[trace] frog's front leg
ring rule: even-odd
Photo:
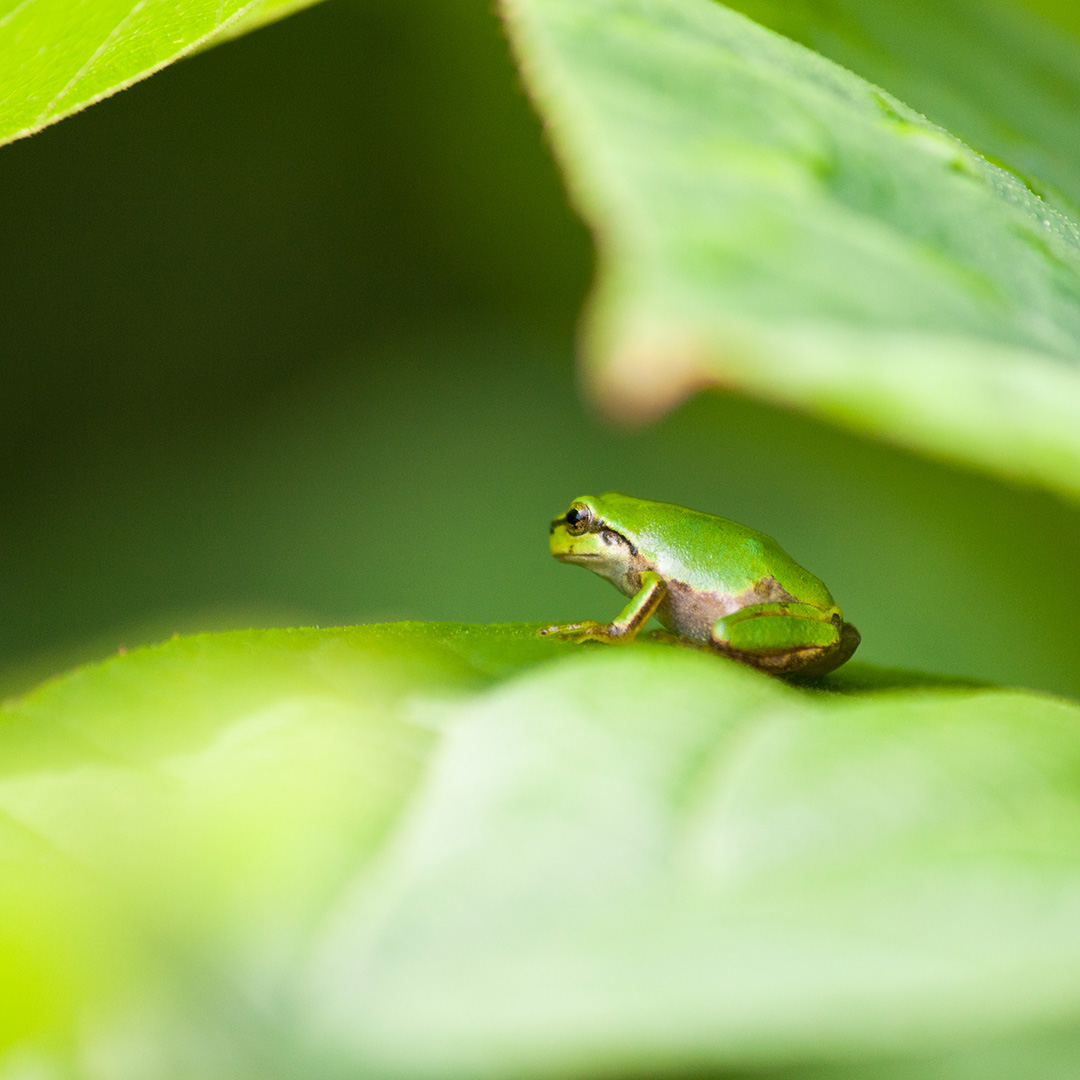
[[[713,647],[728,656],[752,667],[775,674],[822,675],[840,666],[853,654],[861,639],[857,630],[837,614],[830,615],[810,605],[794,603],[771,603],[749,606],[719,620],[713,626],[711,637]]]
[[[641,586],[621,613],[610,623],[604,624],[593,621],[545,627],[537,631],[542,636],[549,635],[576,642],[595,641],[610,643],[627,643],[632,641],[654,613],[666,594],[666,586],[659,575],[651,571],[641,573]]]

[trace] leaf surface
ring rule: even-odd
[[[869,434],[1080,495],[1080,232],[1062,210],[885,91],[711,0],[506,0],[505,9],[528,82],[545,117],[579,207],[598,235],[601,267],[586,326],[587,375],[594,390],[617,412],[638,418],[658,415],[695,388],[718,384],[810,410]]]
[[[6,996],[1,1033],[17,1059],[60,1067],[68,1038],[78,1059],[106,1060],[101,1076],[279,1075],[287,1062],[297,1075],[478,1076],[655,1075],[658,1070],[911,1055],[1080,1016],[1080,785],[1080,706],[1057,698],[852,666],[821,683],[794,687],[701,652],[646,642],[626,648],[578,647],[536,639],[532,627],[402,624],[334,630],[244,632],[174,640],[57,679],[0,712],[0,984]]]
[[[1073,135],[1080,110],[1080,50],[1076,38],[1080,25],[1075,6],[1046,0],[733,0],[727,6],[818,52],[895,95],[990,158],[1018,171],[1040,192],[1063,207],[1080,205],[1080,147]]]

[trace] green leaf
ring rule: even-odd
[[[201,47],[208,47],[242,35],[283,18],[315,3],[320,0],[261,0],[261,2],[247,6],[239,17],[225,25]]]
[[[599,236],[600,274],[587,325],[588,380],[610,407],[629,416],[655,416],[697,387],[716,383],[808,410],[876,436],[1080,496],[1080,235],[1074,222],[1011,173],[992,164],[892,96],[838,66],[709,0],[505,0],[510,24],[527,79],[549,126],[578,205]]]
[[[179,639],[58,678],[0,711],[0,1036],[13,1050],[0,1063],[49,1073],[99,1061],[95,1076],[482,1076],[653,1075],[662,1070],[938,1053],[1080,1017],[1080,919],[1080,705],[1050,697],[851,666],[814,686],[792,686],[699,651],[646,642],[623,648],[578,647],[537,639],[532,627],[404,624],[347,629],[247,632]]]
[[[1076,6],[1062,6],[1051,0],[1015,0],[1009,3],[990,0],[735,0],[727,6],[817,51],[891,93],[961,138],[981,153],[1022,173],[1041,193],[1065,206],[1080,206],[1080,146],[1074,136],[1080,109],[1080,52],[1073,36],[1080,28]],[[1039,8],[1070,33],[1063,34],[1023,8]]]
[[[41,1031],[54,1033],[87,1008],[105,1009],[118,995],[147,992],[146,974],[172,988],[222,975],[199,970],[205,963],[227,969],[246,951],[269,962],[274,950],[287,949],[325,899],[374,852],[417,781],[436,736],[424,714],[409,712],[474,691],[528,660],[557,653],[531,636],[498,629],[403,624],[378,629],[265,631],[196,636],[133,652],[55,680],[0,712],[0,1047]],[[183,958],[165,940],[183,944]]]
[[[0,144],[27,136],[126,87],[196,49],[262,25],[315,0],[0,0],[0,125]]]

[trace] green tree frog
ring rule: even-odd
[[[579,642],[630,643],[653,615],[680,639],[688,639],[756,669],[779,675],[820,675],[836,669],[850,658],[861,641],[856,628],[846,621],[824,583],[797,564],[772,538],[728,520],[674,505],[610,493],[574,499],[569,509],[550,524],[550,550],[559,561],[584,566],[608,580],[631,600],[613,622],[604,624],[591,621],[543,628],[537,632]]]

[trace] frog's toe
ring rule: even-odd
[[[618,636],[612,633],[612,628],[607,624],[603,624],[593,621],[587,621],[579,623],[550,626],[536,631],[541,636],[549,636],[576,643],[582,643],[591,641],[608,642],[619,640]]]
[[[566,640],[583,640],[600,625],[590,621],[571,624],[553,625],[541,628],[536,632],[540,636],[551,636]]]

